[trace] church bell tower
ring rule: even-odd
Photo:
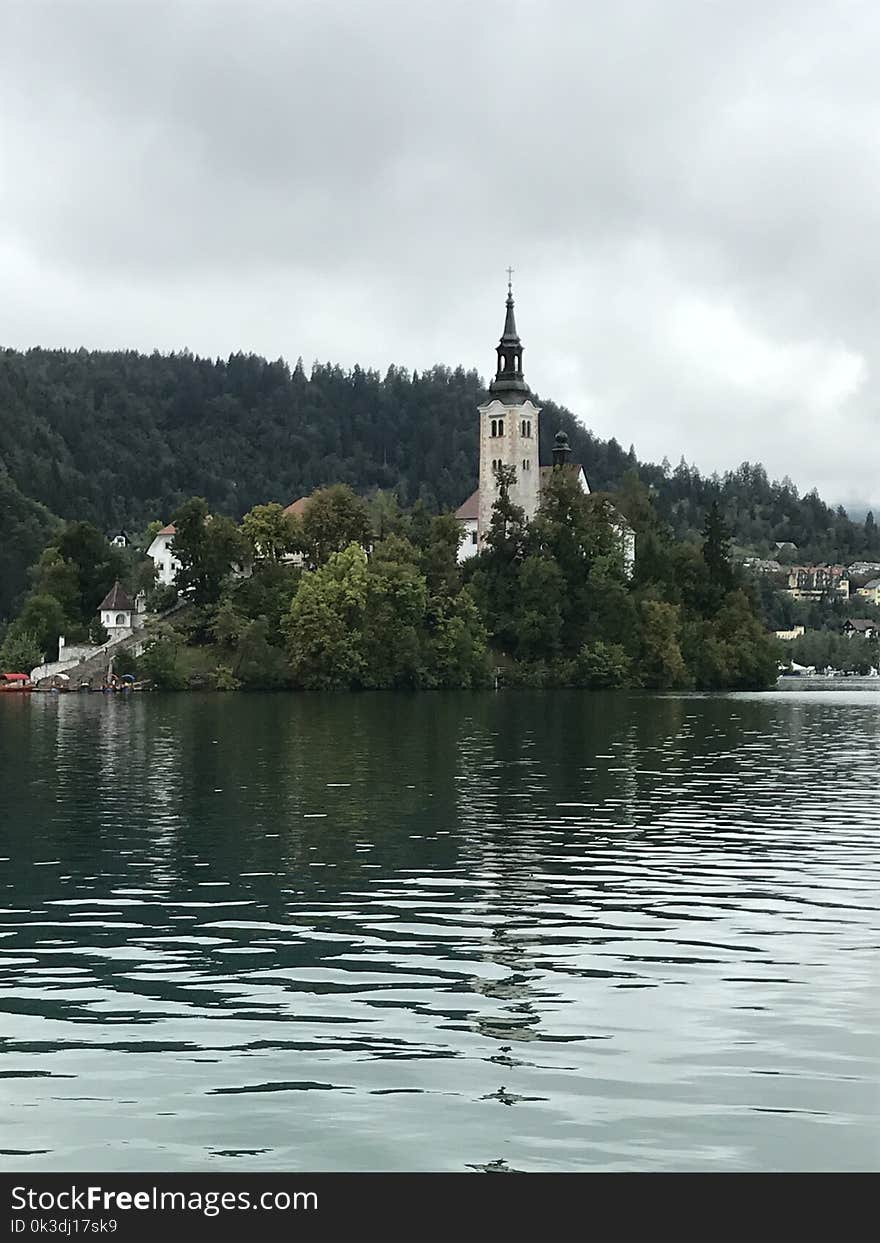
[[[539,503],[539,408],[535,405],[523,375],[522,360],[523,348],[516,326],[511,282],[512,270],[508,269],[508,290],[504,328],[498,346],[496,375],[489,387],[489,400],[479,407],[480,425],[480,457],[478,523],[478,543],[482,545],[491,520],[492,509],[498,494],[495,472],[496,465],[514,467],[515,481],[510,490],[511,501],[523,509],[528,520],[534,519]]]

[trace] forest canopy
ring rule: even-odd
[[[153,520],[166,520],[189,496],[203,496],[212,512],[239,519],[257,504],[287,503],[325,484],[346,483],[358,494],[392,493],[404,508],[420,501],[432,514],[455,509],[476,486],[478,449],[476,407],[487,393],[478,373],[438,366],[419,373],[392,366],[385,373],[316,362],[311,369],[241,353],[215,360],[182,354],[35,350],[0,350],[0,619],[14,615],[28,586],[27,572],[62,521],[89,521],[104,532],[122,528],[139,533]],[[852,523],[843,510],[830,508],[813,492],[801,497],[791,481],[771,482],[761,466],[747,464],[722,476],[707,477],[682,461],[677,467],[639,462],[633,449],[593,436],[569,411],[541,398],[543,463],[548,465],[554,431],[564,430],[594,489],[615,491],[633,469],[650,492],[658,515],[679,539],[699,540],[704,514],[717,499],[736,548],[767,555],[776,541],[793,540],[804,561],[843,561],[880,554],[880,537],[873,520]]]

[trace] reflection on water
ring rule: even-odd
[[[0,698],[0,1080],[4,1166],[76,1169],[683,1169],[880,1168],[878,1022],[880,696],[844,691],[799,696],[787,689],[764,696],[622,697],[573,693],[393,696],[44,696]]]

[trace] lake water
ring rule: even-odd
[[[767,695],[658,697],[575,693],[321,696],[285,695],[0,696],[0,1163],[12,1169],[686,1170],[880,1169],[880,693],[783,687]]]

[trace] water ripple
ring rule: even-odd
[[[100,696],[34,697],[25,703],[0,702],[0,886],[0,1062],[9,1168],[292,1168],[497,1170],[879,1168],[878,1015],[880,696],[788,693],[765,696],[442,695],[417,697],[151,696],[119,701]]]

